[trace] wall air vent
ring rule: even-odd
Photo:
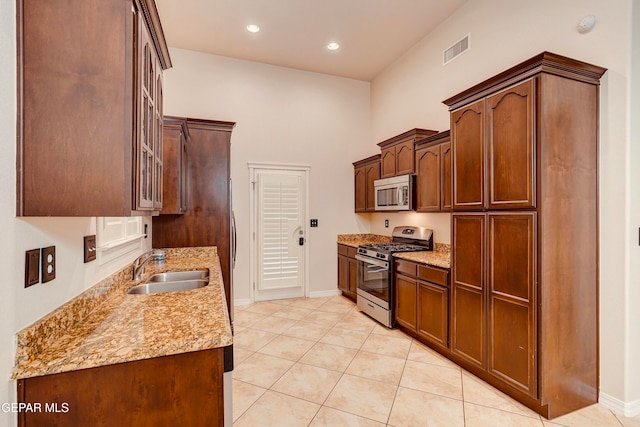
[[[470,32],[461,39],[445,50],[443,52],[443,65],[445,65],[464,53],[470,49]]]

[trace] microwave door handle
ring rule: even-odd
[[[397,201],[396,206],[401,207],[403,206],[403,200],[404,202],[403,193],[403,186],[401,185],[400,184],[397,188]]]

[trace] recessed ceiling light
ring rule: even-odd
[[[249,32],[256,33],[260,31],[260,27],[259,26],[254,24],[249,24],[251,25],[247,25],[246,28]]]
[[[336,42],[332,42],[328,44],[327,47],[330,50],[335,50],[339,49],[340,45]]]

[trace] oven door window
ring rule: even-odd
[[[388,303],[389,301],[389,269],[388,264],[384,266],[375,265],[364,261],[358,261],[358,288]]]

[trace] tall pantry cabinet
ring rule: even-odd
[[[445,101],[451,112],[452,172],[452,210],[451,356],[464,367],[548,418],[552,418],[596,402],[598,398],[598,255],[597,204],[598,102],[599,80],[606,69],[545,52]]]

